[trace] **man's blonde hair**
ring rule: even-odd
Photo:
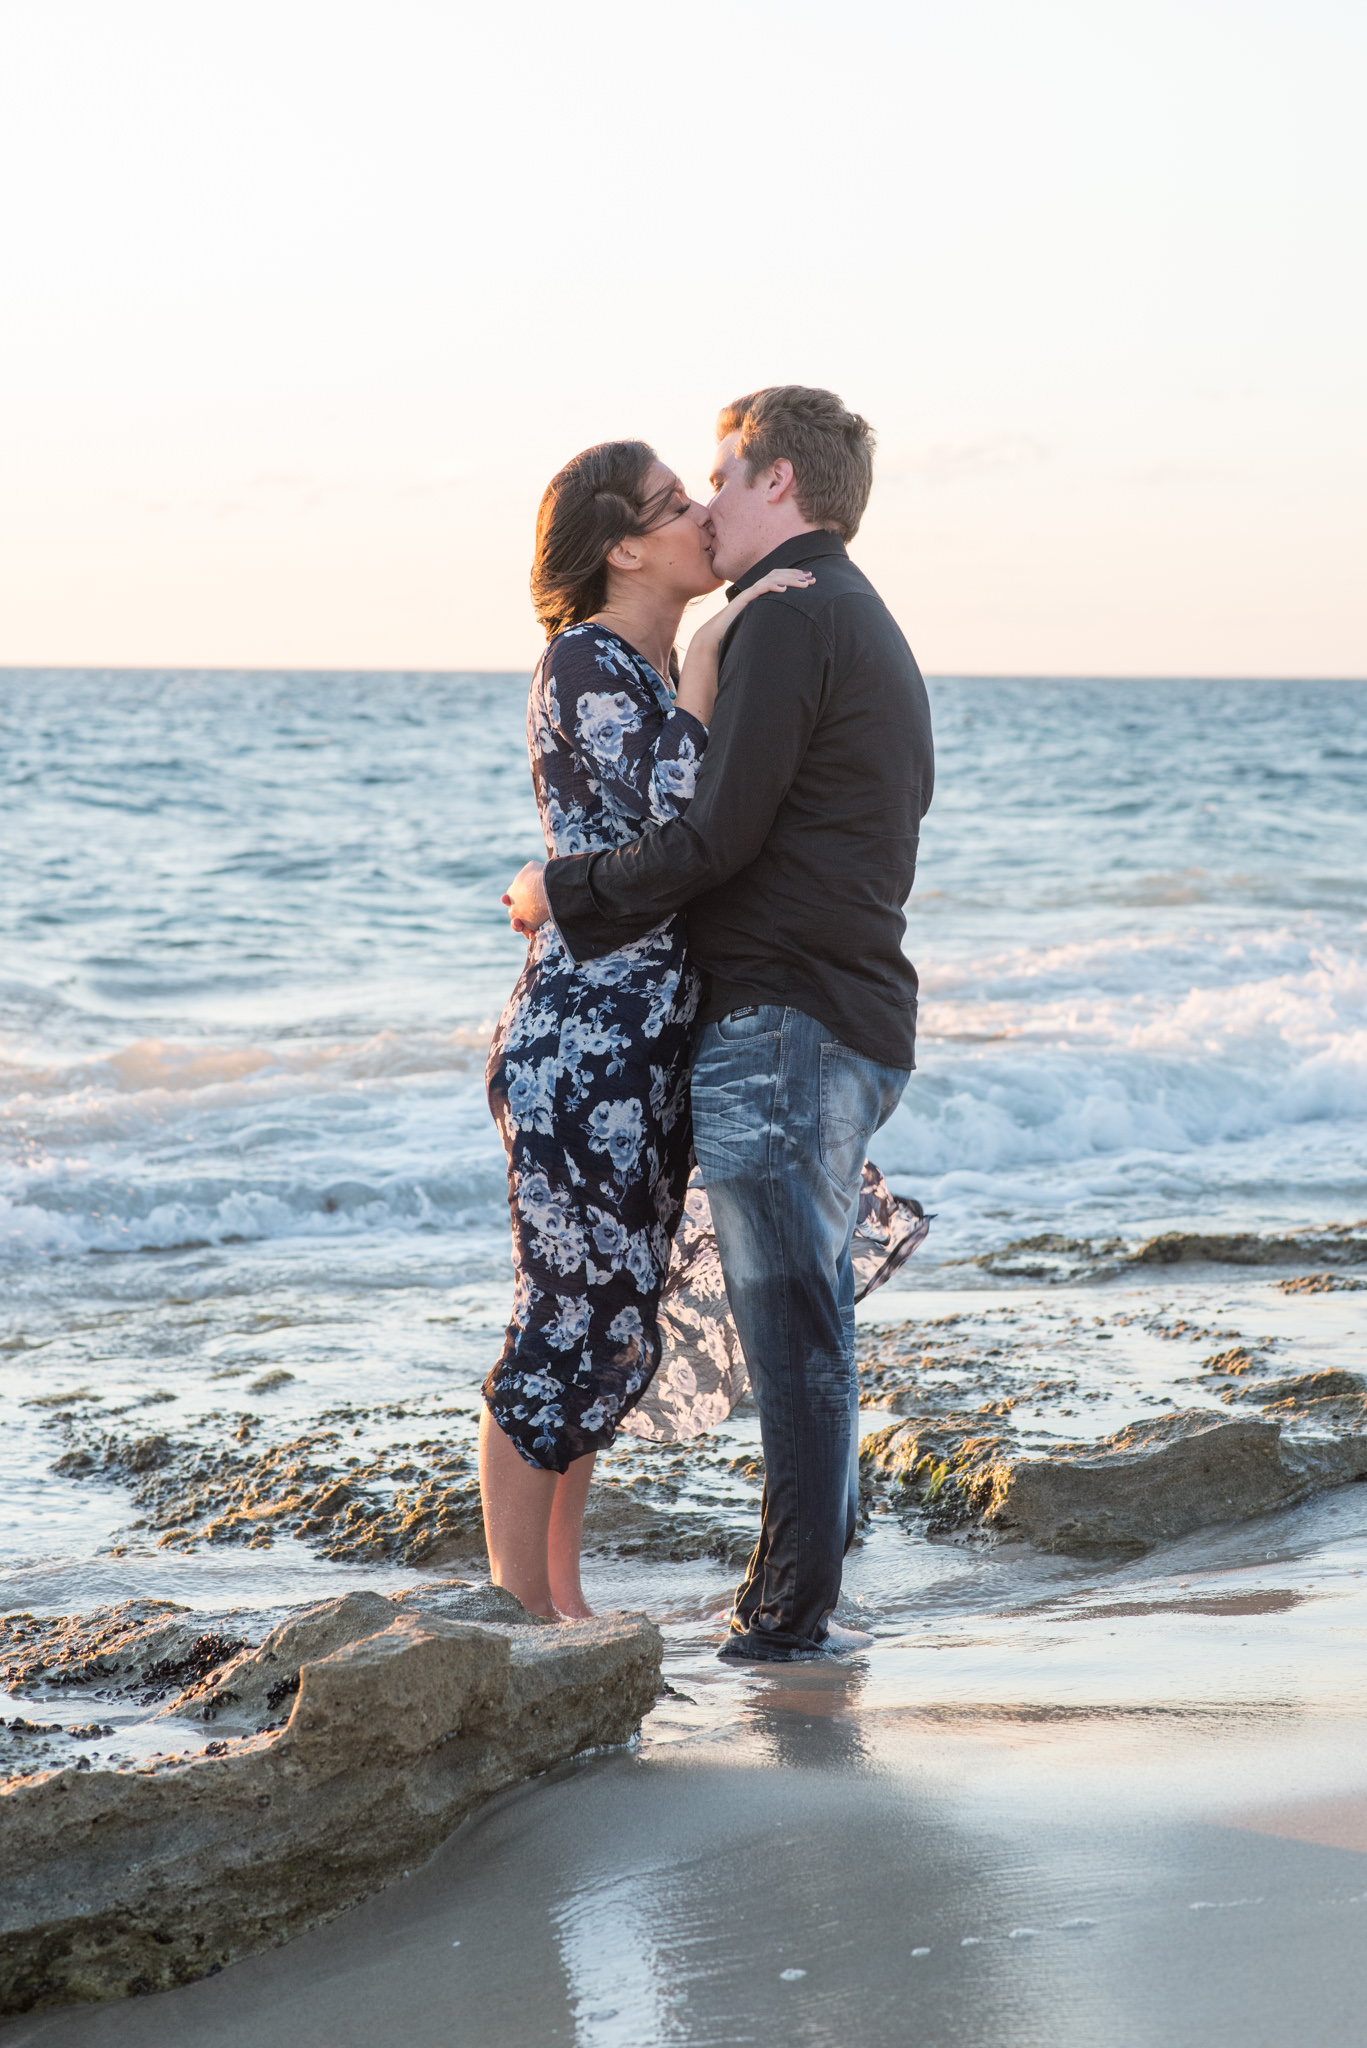
[[[793,465],[797,503],[804,517],[814,525],[836,530],[847,543],[856,535],[871,492],[875,436],[867,421],[846,409],[838,395],[823,389],[792,385],[767,387],[735,400],[720,412],[717,423],[717,440],[737,434],[736,452],[745,462],[750,480],[782,458]]]

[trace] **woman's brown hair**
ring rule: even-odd
[[[601,443],[578,454],[553,477],[541,500],[537,518],[535,555],[530,580],[534,610],[548,638],[602,609],[607,595],[607,555],[624,539],[646,533],[669,506],[677,486],[673,483],[648,498],[645,485],[656,456],[653,448],[640,440]]]

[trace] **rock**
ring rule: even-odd
[[[917,1508],[941,1532],[973,1526],[994,1536],[1028,1541],[1045,1550],[1083,1556],[1118,1552],[1137,1554],[1203,1526],[1245,1518],[1304,1499],[1313,1491],[1367,1477],[1367,1433],[1284,1439],[1279,1421],[1226,1420],[1204,1409],[1134,1425],[1098,1443],[1061,1445],[1044,1456],[1029,1456],[1007,1435],[984,1432],[981,1417],[948,1418],[928,1427],[915,1421],[894,1425],[864,1440],[860,1462],[872,1488],[886,1487],[900,1506]]]
[[[299,1686],[301,1668],[351,1643],[389,1627],[401,1611],[386,1598],[364,1589],[325,1603],[287,1621],[269,1633],[257,1648],[244,1650],[210,1675],[204,1674],[159,1710],[158,1718],[188,1718],[216,1724],[215,1733],[259,1733],[272,1724],[282,1725]]]
[[[368,1563],[391,1560],[431,1567],[484,1559],[479,1483],[468,1455],[438,1440],[419,1446],[425,1462],[400,1464],[385,1450],[341,1470],[342,1439],[338,1428],[317,1428],[260,1449],[252,1444],[258,1419],[247,1414],[228,1434],[229,1444],[155,1437],[128,1442],[73,1420],[72,1429],[86,1432],[56,1464],[64,1476],[118,1478],[131,1484],[133,1501],[161,1547],[191,1551],[203,1542],[268,1548],[280,1534],[300,1538],[337,1562]]]
[[[867,1507],[870,1495],[888,1491],[898,1509],[918,1511],[932,1533],[950,1533],[987,1516],[1008,1476],[1017,1445],[1013,1436],[985,1429],[981,1415],[950,1415],[928,1423],[916,1420],[892,1424],[863,1438],[860,1447],[861,1494]]]
[[[482,1622],[515,1623],[520,1626],[551,1627],[557,1625],[543,1617],[528,1613],[510,1592],[489,1582],[473,1585],[461,1580],[449,1580],[408,1588],[390,1597],[402,1612],[436,1613],[448,1619]]]
[[[131,1441],[123,1451],[121,1463],[129,1473],[140,1474],[160,1469],[170,1463],[173,1455],[170,1443],[164,1435],[151,1435]]]
[[[1228,1398],[1294,1412],[1329,1397],[1362,1396],[1367,1390],[1367,1376],[1340,1369],[1324,1369],[1311,1373],[1242,1387],[1231,1392]]]
[[[131,1600],[86,1618],[13,1616],[0,1620],[0,1679],[15,1693],[74,1686],[97,1686],[110,1695],[142,1698],[145,1705],[205,1678],[214,1665],[225,1663],[244,1647],[243,1635],[233,1633],[230,1617],[208,1618],[165,1600]]]
[[[215,1724],[215,1735],[258,1733],[283,1725],[299,1686],[301,1669],[356,1641],[386,1629],[406,1611],[436,1614],[446,1619],[540,1625],[540,1617],[529,1617],[514,1597],[499,1586],[470,1587],[457,1580],[392,1599],[362,1589],[310,1609],[283,1622],[254,1649],[240,1647],[242,1653],[206,1677],[200,1677],[159,1710],[158,1719],[191,1719]]]
[[[735,1527],[719,1519],[707,1519],[695,1512],[673,1512],[651,1506],[624,1487],[603,1480],[590,1490],[584,1521],[584,1547],[587,1552],[674,1562],[710,1558],[730,1570],[741,1568],[753,1550],[755,1532]]]
[[[399,1614],[386,1627],[302,1664],[288,1724],[278,1732],[209,1744],[213,1753],[129,1771],[68,1768],[0,1786],[0,2013],[155,1991],[192,1980],[328,1919],[422,1860],[487,1796],[590,1747],[627,1741],[656,1697],[662,1648],[658,1629],[642,1616],[616,1615],[559,1626],[461,1621],[431,1611]],[[331,1617],[297,1616],[292,1644],[342,1625],[333,1601]]]
[[[1213,1375],[1236,1376],[1246,1375],[1254,1369],[1257,1362],[1255,1354],[1245,1345],[1238,1345],[1229,1348],[1204,1360],[1202,1368],[1203,1372]]]
[[[1351,1225],[1332,1225],[1291,1236],[1262,1235],[1257,1233],[1215,1234],[1182,1231],[1164,1233],[1135,1246],[1125,1246],[1120,1239],[1079,1240],[1048,1233],[1012,1242],[993,1251],[946,1263],[971,1265],[1004,1277],[1055,1281],[1107,1277],[1139,1267],[1166,1266],[1188,1263],[1208,1263],[1255,1267],[1292,1264],[1367,1265],[1367,1221]]]
[[[131,1486],[133,1503],[160,1547],[190,1552],[203,1544],[239,1544],[266,1549],[285,1536],[306,1543],[333,1562],[356,1564],[391,1562],[455,1571],[485,1566],[483,1511],[473,1449],[441,1436],[353,1451],[355,1416],[368,1410],[332,1410],[315,1426],[271,1444],[258,1442],[259,1417],[210,1418],[180,1439],[145,1439],[157,1447],[139,1464],[135,1446],[77,1419],[69,1427],[78,1437],[58,1463],[68,1477],[121,1477]],[[663,1459],[654,1475],[650,1501],[602,1474],[590,1497],[584,1540],[591,1551],[669,1561],[707,1558],[734,1569],[748,1556],[755,1540],[748,1510],[743,1531],[707,1509],[662,1507],[669,1491]],[[408,1428],[448,1417],[402,1415],[390,1419]]]
[[[1347,1226],[1332,1226],[1324,1231],[1310,1231],[1296,1236],[1282,1237],[1254,1233],[1208,1234],[1193,1232],[1168,1232],[1147,1241],[1126,1257],[1125,1265],[1171,1265],[1181,1263],[1214,1263],[1256,1267],[1271,1264],[1300,1264],[1316,1258],[1343,1264],[1360,1264],[1367,1261],[1367,1239],[1356,1235]]]
[[[899,1416],[943,1414],[946,1398],[956,1399],[960,1391],[957,1386],[944,1386],[928,1388],[912,1384],[878,1393],[866,1400],[861,1399],[861,1407],[867,1411],[880,1411]]]

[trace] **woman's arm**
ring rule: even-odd
[[[735,599],[721,612],[700,627],[690,643],[675,694],[675,706],[691,713],[705,725],[710,725],[715,704],[721,642],[741,611],[757,597],[791,588],[806,588],[815,581],[812,573],[798,569],[782,568],[773,571]]]

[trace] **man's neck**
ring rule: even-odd
[[[798,522],[790,525],[785,522],[778,525],[778,529],[764,535],[762,544],[742,568],[733,569],[729,580],[738,581],[787,542],[803,535],[828,530],[806,522]]]
[[[814,555],[845,552],[843,540],[833,528],[805,525],[772,543],[766,553],[755,558],[750,567],[731,578],[727,601],[750,587],[769,567],[790,566],[804,558],[804,548]]]

